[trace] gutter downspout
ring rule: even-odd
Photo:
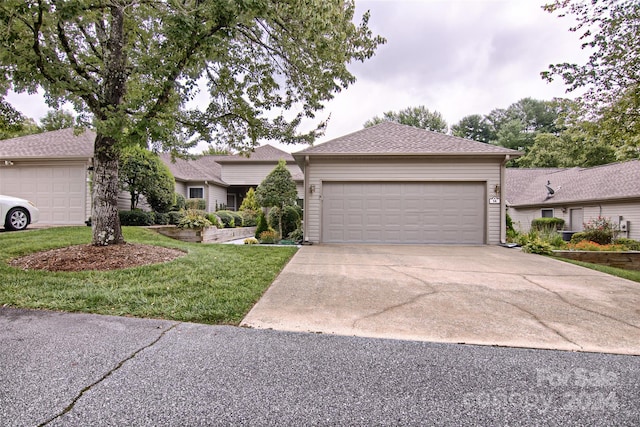
[[[500,228],[500,244],[506,244],[506,201],[503,195],[504,195],[506,168],[506,163],[511,160],[511,156],[507,154],[504,159],[501,163],[500,170]]]
[[[303,180],[304,190],[303,213],[303,239],[304,243],[308,243],[309,239],[308,230],[308,223],[309,201],[310,193],[308,192],[309,186],[308,165],[309,167],[309,156],[307,155],[304,160],[304,176]]]

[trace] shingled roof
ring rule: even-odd
[[[629,161],[588,168],[542,169],[530,169],[508,168],[505,177],[506,195],[507,204],[516,207],[554,205],[569,203],[630,199],[640,199],[640,160]],[[545,186],[548,182],[555,193],[550,198]]]
[[[76,135],[73,128],[69,128],[60,130],[18,137],[4,140],[0,140],[0,160],[31,159],[89,158],[93,157],[94,145],[96,133],[90,130],[85,130],[82,134]]]
[[[387,121],[326,142],[310,148],[294,153],[294,157],[310,155],[510,155],[514,158],[522,154],[516,151],[493,145],[431,131]]]
[[[225,186],[229,186],[222,178],[222,166],[214,160],[213,156],[204,156],[197,159],[189,160],[178,158],[172,160],[170,154],[162,153],[160,156],[161,160],[167,165],[171,172],[177,180],[186,181],[208,181]]]
[[[236,162],[276,162],[282,159],[288,162],[293,162],[294,160],[293,156],[289,153],[281,150],[271,145],[268,144],[254,148],[254,151],[250,152],[248,156],[243,154],[227,155],[211,156],[217,163]]]

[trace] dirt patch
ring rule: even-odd
[[[70,271],[81,271],[92,270],[103,271],[127,268],[160,263],[167,262],[187,254],[181,250],[149,245],[124,243],[117,245],[104,246],[82,245],[73,246],[35,253],[15,259],[10,262],[11,266],[27,270]]]

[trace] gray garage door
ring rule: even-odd
[[[322,241],[326,243],[394,243],[417,244],[421,243],[442,244],[483,244],[485,240],[485,184],[479,182],[326,182],[322,186],[323,207],[322,218]]]

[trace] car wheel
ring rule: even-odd
[[[28,213],[25,209],[21,208],[14,208],[9,211],[7,216],[5,224],[5,228],[12,230],[22,230],[26,228],[29,223],[29,218]]]

